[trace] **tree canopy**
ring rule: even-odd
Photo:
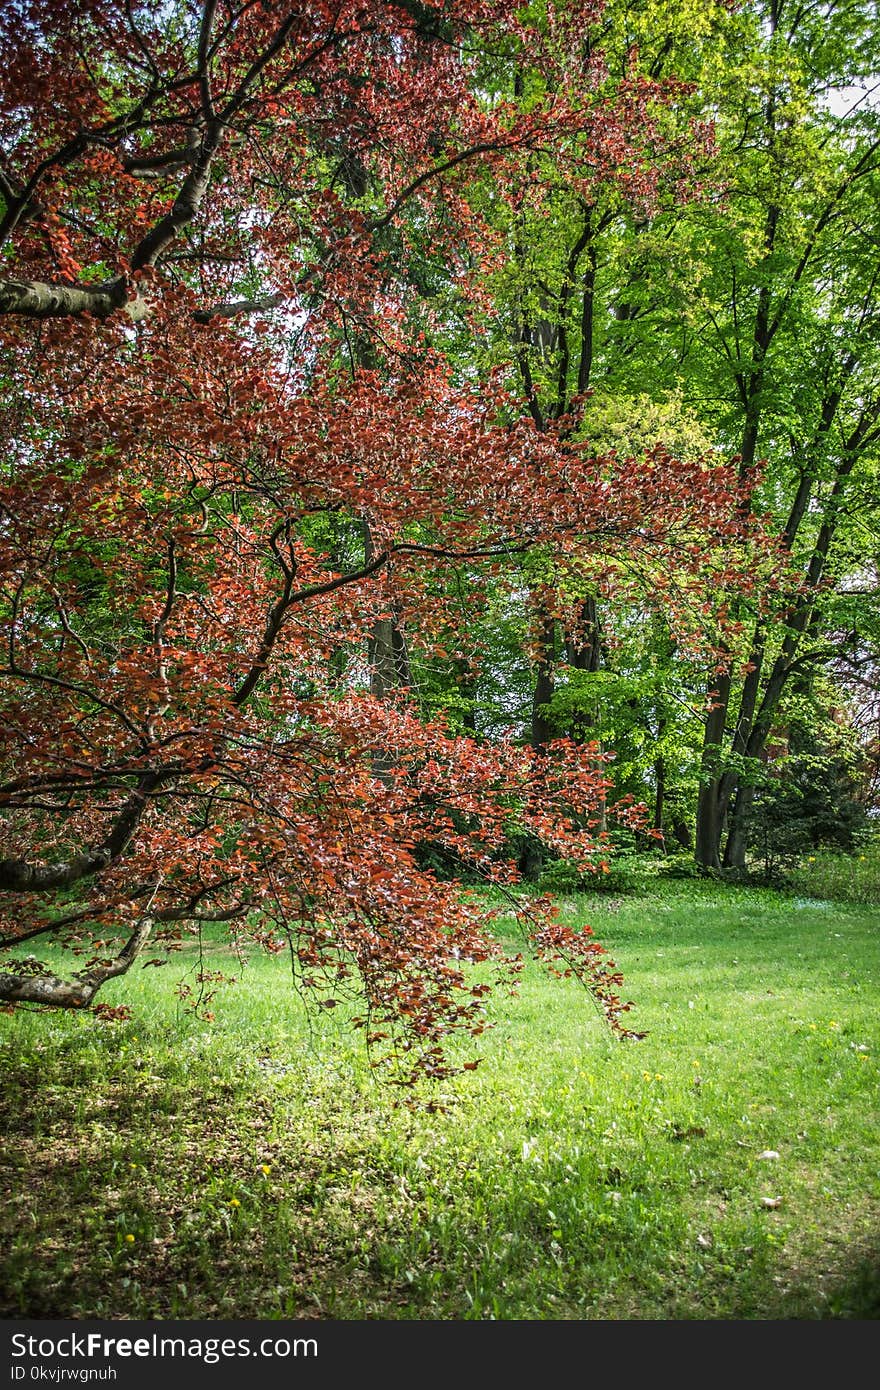
[[[833,554],[849,557],[843,488],[864,487],[879,426],[873,370],[875,267],[858,234],[876,169],[872,131],[801,117],[797,49],[763,33],[727,5],[664,7],[620,7],[362,0],[303,4],[18,0],[0,16],[2,487],[0,491],[0,745],[2,1000],[88,1008],[105,982],[210,921],[291,960],[296,984],[326,1009],[354,992],[369,1043],[406,1078],[447,1072],[446,1035],[483,1028],[484,963],[515,977],[520,959],[500,947],[485,905],[439,866],[513,884],[516,834],[585,869],[601,867],[614,825],[649,828],[648,792],[661,833],[670,750],[688,745],[695,787],[700,751],[675,726],[673,683],[707,709],[699,824],[718,824],[749,782],[718,762],[725,735],[746,762],[762,756],[785,685],[814,639]],[[619,972],[589,931],[563,928],[546,898],[515,898],[537,954],[582,979],[615,1031],[627,1032]],[[51,940],[82,957],[65,979],[21,947]],[[742,65],[722,79],[717,54],[736,40]],[[763,442],[786,455],[758,482]],[[732,185],[736,142],[748,148],[740,190]],[[851,69],[828,47],[823,81]],[[775,179],[780,205],[749,191]],[[510,706],[519,681],[530,719]],[[625,745],[616,787],[610,748]]]

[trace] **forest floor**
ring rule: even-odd
[[[12,1318],[737,1319],[876,1318],[880,1313],[880,932],[875,909],[754,889],[655,881],[624,897],[566,897],[562,907],[572,920],[589,920],[624,972],[642,1042],[615,1042],[578,986],[528,967],[519,996],[492,998],[493,1029],[468,1045],[482,1064],[440,1087],[441,1112],[395,1106],[400,1093],[376,1080],[336,1010],[308,1026],[282,960],[256,957],[213,1002],[213,1024],[182,1011],[173,984],[194,962],[181,956],[165,969],[140,969],[106,989],[106,1002],[132,1006],[129,1022],[22,1011],[0,1018],[3,1142],[0,1157],[0,1313]]]

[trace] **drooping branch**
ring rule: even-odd
[[[118,955],[108,963],[95,965],[66,981],[56,976],[40,974],[24,975],[0,973],[0,1000],[75,1009],[88,1008],[96,994],[106,982],[127,972],[143,949],[152,931],[154,919],[148,916],[143,918]]]
[[[374,232],[380,230],[391,224],[398,213],[420,188],[432,180],[441,177],[463,163],[480,155],[501,151],[507,148],[513,148],[519,143],[515,138],[508,141],[500,139],[476,143],[424,171],[410,181],[394,199],[386,212],[369,223],[369,231]]]

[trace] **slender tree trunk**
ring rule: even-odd
[[[655,789],[654,808],[652,828],[663,835],[666,788],[666,761],[662,753],[658,752],[654,761]],[[657,736],[658,746],[666,730],[667,721],[664,717],[659,717],[657,727]],[[665,848],[665,843],[661,840],[661,845]]]
[[[720,849],[724,818],[724,807],[722,801],[722,778],[718,769],[730,695],[731,680],[728,673],[716,678],[714,689],[714,705],[707,715],[701,769],[701,781],[697,804],[695,854],[696,862],[707,868],[720,868]]]
[[[804,589],[790,618],[780,652],[772,666],[759,703],[760,666],[764,659],[763,640],[756,642],[756,654],[761,655],[758,668],[746,677],[733,749],[746,759],[754,761],[762,758],[780,699],[796,664],[803,637],[813,620],[815,600],[823,578],[845,498],[846,486],[861,447],[873,434],[874,424],[880,413],[879,401],[866,410],[848,440],[826,503],[825,516],[819,530],[804,580]],[[736,790],[724,858],[725,867],[741,869],[745,868],[751,811],[754,801],[754,788],[731,778],[730,794]],[[806,509],[801,497],[801,487],[786,528],[785,538],[793,542]]]
[[[461,715],[462,727],[471,735],[476,735],[476,714],[477,680],[470,664],[467,659],[461,658],[454,663],[458,687],[464,702]]]
[[[663,834],[663,822],[666,778],[665,765],[665,759],[660,755],[654,761],[655,785],[654,811],[653,815],[652,828]]]
[[[531,727],[531,743],[533,748],[540,751],[554,736],[554,730],[549,714],[548,708],[555,689],[555,675],[557,638],[555,621],[541,613],[539,617],[538,644],[538,654],[535,667],[535,679],[532,698]]]
[[[593,673],[600,669],[605,652],[596,599],[592,595],[581,603],[576,628],[566,642],[566,660],[570,666],[579,671]],[[577,743],[583,743],[592,738],[596,742],[601,753],[603,749],[601,728],[587,712],[583,711],[576,718],[567,731],[570,738]],[[603,832],[607,826],[607,799],[603,791],[598,810],[598,828]]]

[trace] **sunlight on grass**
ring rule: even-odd
[[[529,968],[518,998],[495,997],[479,1070],[442,1087],[443,1114],[394,1106],[398,1093],[378,1083],[340,1020],[323,1015],[309,1026],[280,962],[257,957],[215,1001],[211,1026],[180,1011],[169,968],[141,970],[106,995],[134,1008],[131,1022],[108,1026],[91,1017],[22,1013],[2,1019],[4,1122],[3,1313],[71,1317],[687,1318],[870,1317],[878,1314],[880,1223],[877,990],[880,943],[873,914],[854,907],[825,911],[770,892],[682,883],[622,900],[566,899],[565,912],[591,921],[624,970],[643,1043],[614,1042],[577,986]]]

